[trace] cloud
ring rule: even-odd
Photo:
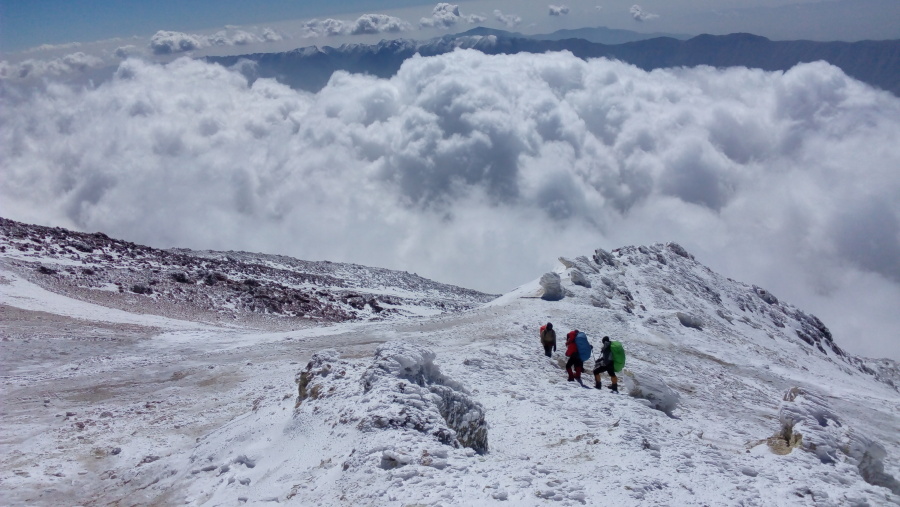
[[[364,14],[353,22],[329,18],[324,20],[313,19],[304,24],[302,38],[315,38],[345,35],[353,35],[387,33],[396,33],[410,30],[412,25],[399,18],[382,14]]]
[[[517,26],[522,23],[522,19],[518,16],[513,14],[505,14],[498,9],[494,11],[494,16],[496,20],[510,28]]]
[[[39,52],[53,51],[66,50],[77,49],[82,47],[82,43],[78,42],[69,42],[71,43],[66,43],[54,45],[50,44],[44,44],[34,47],[22,51],[23,54],[27,54]]]
[[[302,26],[303,32],[301,36],[305,38],[314,38],[336,36],[346,34],[349,30],[348,23],[337,19],[328,18],[324,20],[314,19],[308,21]]]
[[[552,5],[552,4],[548,6],[550,16],[556,16],[567,15],[570,11],[569,7],[564,5]]]
[[[281,32],[267,27],[260,30],[256,33],[233,26],[227,26],[226,28],[211,35],[190,34],[186,33],[160,30],[151,38],[149,47],[154,55],[169,55],[193,51],[212,46],[241,46],[259,43],[282,41],[285,37]]]
[[[642,22],[646,20],[657,18],[659,17],[658,15],[646,12],[638,5],[636,4],[632,5],[629,11],[633,19],[636,21]]]
[[[473,24],[485,21],[484,17],[476,15],[461,15],[458,4],[438,3],[433,9],[431,18],[421,18],[419,22],[420,27],[450,28],[461,22]]]
[[[139,54],[140,50],[136,46],[132,45],[125,45],[117,48],[113,53],[114,56],[118,58],[123,59]]]
[[[80,52],[76,52],[59,58],[47,59],[29,59],[16,63],[3,62],[0,66],[0,80],[25,81],[46,77],[61,76],[70,74],[83,73],[91,69],[101,68],[105,62],[97,57]]]
[[[382,14],[366,14],[358,18],[350,30],[350,33],[354,35],[361,34],[396,33],[411,30],[410,24],[399,18]]]
[[[900,301],[900,172],[900,99],[848,78],[838,69],[819,61],[782,72],[704,67],[645,71],[606,59],[583,61],[567,53],[490,56],[465,50],[436,57],[410,59],[390,80],[338,72],[318,94],[293,90],[265,78],[249,83],[239,72],[184,58],[163,66],[126,59],[113,79],[97,87],[49,86],[39,91],[0,94],[0,139],[5,159],[0,168],[0,215],[18,220],[95,231],[154,246],[254,250],[317,260],[348,261],[411,271],[443,281],[495,292],[507,291],[555,266],[557,256],[587,255],[595,249],[676,240],[710,267],[741,281],[762,286],[781,298],[819,316],[832,330],[838,343],[854,352],[899,357],[896,346]]]
[[[179,32],[159,30],[151,38],[149,46],[153,53],[158,55],[178,53],[192,51],[209,45],[210,43],[208,39],[202,36]]]

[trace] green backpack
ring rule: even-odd
[[[623,345],[618,341],[610,341],[610,347],[612,358],[613,363],[614,371],[619,372],[624,368],[625,364],[626,357]]]

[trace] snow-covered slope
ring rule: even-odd
[[[241,322],[271,328],[294,329],[316,323],[390,319],[407,315],[431,315],[451,310],[465,309],[490,300],[495,296],[436,282],[408,273],[342,263],[302,261],[285,257],[241,252],[196,252],[184,249],[162,250],[108,238],[103,233],[85,234],[66,230],[24,224],[0,218],[0,268],[55,292],[77,299],[130,311],[178,317],[217,324]]]
[[[143,326],[92,306],[64,305],[67,315],[31,308],[4,297],[3,398],[2,483],[11,503],[250,504],[277,502],[299,505],[544,505],[883,505],[900,503],[900,398],[895,361],[860,359],[846,354],[820,321],[759,288],[732,281],[706,269],[675,243],[620,249],[562,261],[559,269],[488,303],[431,316],[399,315],[392,319],[347,322],[278,333],[132,314],[149,320]],[[585,331],[596,347],[604,334],[624,343],[628,357],[619,394],[593,388],[588,374],[584,386],[565,380],[562,336],[575,328]],[[59,297],[11,274],[0,289],[36,301]],[[551,320],[560,335],[559,351],[547,359],[538,343],[537,326]],[[271,269],[295,269],[292,259],[266,257]],[[558,276],[558,295],[542,287]]]

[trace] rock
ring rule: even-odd
[[[548,272],[543,275],[540,280],[540,284],[543,289],[542,299],[549,301],[557,301],[563,299],[564,293],[562,289],[560,276],[554,272]]]
[[[131,292],[136,293],[134,294],[149,295],[153,293],[152,288],[141,284],[136,284],[131,287]]]
[[[594,307],[603,308],[609,309],[611,307],[609,302],[605,295],[601,294],[591,295],[590,299],[591,303]]]
[[[186,273],[178,271],[170,273],[169,275],[171,279],[179,283],[185,283],[183,284],[193,283]]]
[[[663,412],[671,417],[680,399],[679,394],[670,388],[663,379],[653,374],[645,372],[639,376],[627,370],[623,371],[623,380],[626,384],[630,396],[643,400],[650,407]]]
[[[669,250],[678,255],[687,259],[694,260],[694,257],[687,252],[683,247],[676,243],[671,242],[666,245]]]
[[[778,304],[778,299],[773,295],[764,289],[754,285],[753,289],[757,296],[759,296],[762,300],[771,305]]]
[[[39,273],[47,275],[51,275],[56,274],[56,270],[43,266],[40,266],[37,270]]]
[[[378,347],[374,364],[366,370],[362,379],[366,398],[373,400],[390,399],[394,402],[388,405],[377,403],[367,409],[366,414],[357,427],[368,430],[380,430],[390,428],[406,428],[429,434],[443,444],[458,448],[467,447],[482,455],[488,451],[488,425],[485,419],[485,409],[457,382],[444,376],[434,362],[435,354],[428,349],[400,342],[390,342]]]
[[[593,258],[594,262],[600,266],[607,265],[614,267],[616,262],[613,256],[608,252],[602,249],[596,249]]]
[[[94,248],[90,245],[82,241],[78,240],[70,240],[68,245],[76,250],[80,251],[84,253],[89,253],[93,252]]]
[[[591,287],[591,283],[582,272],[577,269],[572,269],[570,272],[570,278],[573,283],[577,285],[589,288]]]
[[[699,317],[681,312],[677,312],[676,315],[682,325],[686,327],[702,330],[703,322]]]
[[[159,456],[151,455],[146,455],[142,460],[138,465],[138,466],[144,464],[150,463],[159,460],[160,458]]]
[[[575,268],[575,264],[574,261],[564,257],[559,257],[558,260],[563,264],[565,268],[570,269]]]

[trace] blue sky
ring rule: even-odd
[[[749,32],[777,39],[851,40],[900,38],[900,0],[829,0],[818,2],[807,0],[606,0],[538,1],[532,0],[456,1],[463,16],[478,15],[482,21],[441,28],[445,31],[462,31],[476,24],[533,33],[588,26],[604,26],[644,32],[663,32],[687,34]],[[229,0],[158,1],[114,0],[3,0],[0,4],[0,50],[7,54],[43,45],[85,43],[113,38],[148,38],[160,30],[183,32],[212,31],[230,25],[242,26],[281,23],[283,32],[290,36],[289,22],[301,23],[314,18],[333,18],[350,22],[365,13],[383,13],[409,23],[406,37],[423,38],[438,35],[439,31],[423,29],[419,20],[431,15],[436,3],[422,0],[369,0],[321,1],[264,0],[253,2]],[[561,15],[549,16],[550,5],[567,8]],[[293,47],[307,45],[295,40]]]
[[[416,0],[394,0],[387,2],[372,0],[343,0],[339,2],[327,1],[258,0],[253,2],[226,0],[156,0],[152,2],[143,0],[4,0],[0,5],[0,39],[5,50],[14,51],[45,44],[58,44],[76,41],[80,42],[136,35],[149,35],[159,30],[195,30],[221,26],[271,22],[280,20],[309,18],[368,10],[376,11],[387,6],[394,8],[416,5],[433,5],[432,1]]]

